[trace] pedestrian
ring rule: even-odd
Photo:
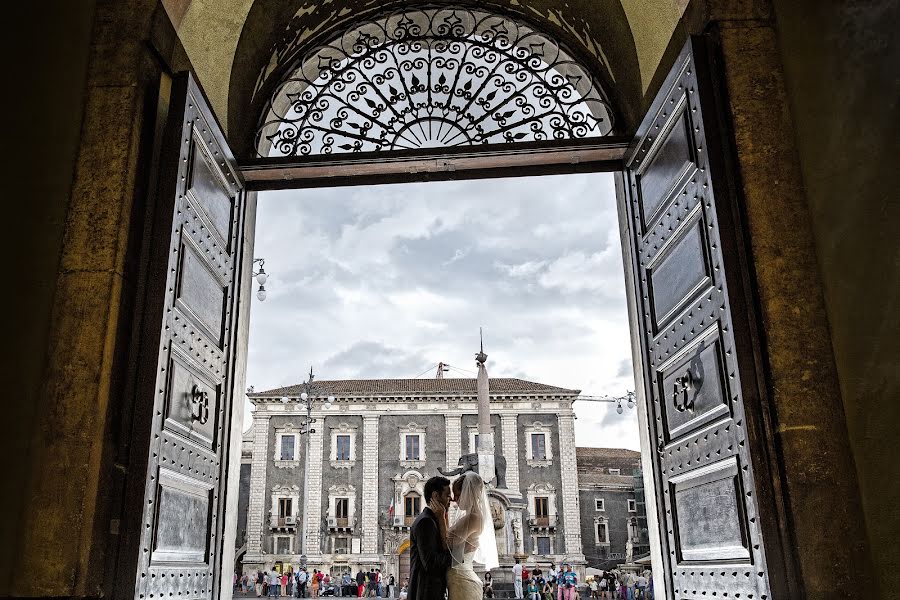
[[[486,572],[484,576],[483,593],[484,598],[494,598],[494,591],[492,585],[492,576],[490,572]]]
[[[515,598],[522,599],[523,597],[522,580],[523,568],[518,558],[516,558],[515,563],[512,568]]]
[[[395,578],[393,574],[390,574],[388,578],[388,598],[393,599],[395,598]]]
[[[357,597],[363,597],[365,592],[365,587],[366,577],[361,567],[356,576],[357,590]]]
[[[544,585],[542,587],[543,600],[553,600],[553,588],[551,583],[552,575],[551,578],[544,581]]]
[[[565,565],[565,569],[563,572],[562,580],[559,582],[559,586],[562,591],[562,598],[565,600],[575,600],[576,591],[578,582],[576,573],[574,571],[569,565]]]
[[[605,600],[609,600],[608,589],[609,583],[608,578],[606,572],[600,576],[598,583],[598,595],[601,599]]]
[[[526,589],[526,596],[528,600],[540,600],[539,594],[540,594],[536,579],[533,576],[528,582]]]
[[[310,583],[309,585],[311,593],[310,596],[312,598],[316,598],[318,597],[320,582],[321,578],[318,570],[314,569],[310,579]]]
[[[298,598],[306,598],[307,596],[308,574],[305,567],[302,567],[299,572],[297,577],[298,591]]]
[[[648,578],[642,573],[636,577],[635,585],[636,593],[635,597],[644,600],[646,597],[646,591],[648,583]]]

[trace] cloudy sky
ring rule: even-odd
[[[483,327],[490,376],[515,377],[579,390],[588,395],[622,395],[633,387],[621,252],[617,230],[613,183],[610,173],[509,179],[338,188],[260,193],[255,255],[266,259],[268,298],[252,305],[248,381],[257,391],[302,382],[312,365],[318,379],[432,377],[439,361],[474,373],[479,327]],[[617,416],[614,405],[580,402],[576,404],[576,441],[579,445],[639,448],[635,410]],[[468,376],[454,370],[445,376]]]

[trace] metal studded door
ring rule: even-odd
[[[716,87],[706,40],[694,37],[685,47],[640,127],[626,157],[625,188],[640,317],[643,364],[651,439],[656,446],[654,465],[663,559],[667,586],[668,598],[691,599],[716,597],[750,599],[782,598],[783,583],[781,554],[771,476],[753,342],[754,322],[732,177],[729,173],[728,145],[721,127],[720,89]]]
[[[193,78],[184,74],[173,81],[159,159],[147,288],[143,334],[143,371],[137,382],[132,468],[136,473],[129,486],[133,518],[126,517],[129,526],[120,561],[119,595],[141,598],[213,598],[218,597],[223,536],[224,478],[230,426],[234,370],[237,284],[242,255],[244,204],[242,182],[224,138]]]

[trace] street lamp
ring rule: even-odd
[[[582,401],[580,400],[595,402],[616,403],[616,412],[621,415],[624,411],[622,402],[625,401],[629,409],[633,409],[635,404],[635,393],[632,391],[627,391],[625,396],[619,397],[611,397],[607,395],[601,396],[587,396],[581,395],[576,398],[575,401]]]
[[[264,269],[265,258],[258,258],[253,260],[253,265],[259,264],[259,271],[255,271],[251,269],[252,274],[256,279],[259,285],[259,288],[257,292],[257,298],[261,301],[265,301],[267,294],[264,284],[267,282],[267,274]]]
[[[308,501],[309,481],[308,477],[310,461],[310,435],[316,431],[310,425],[316,421],[311,416],[313,402],[317,399],[323,397],[327,392],[326,388],[320,384],[314,382],[314,374],[311,366],[308,380],[300,385],[302,391],[299,396],[299,401],[306,407],[306,420],[301,423],[300,434],[306,434],[303,497],[302,509],[303,513],[301,537],[300,541],[301,555],[301,563],[302,567],[307,567],[306,544],[309,526],[308,515]],[[323,404],[324,409],[329,409],[335,401],[334,396],[328,395]],[[287,405],[292,399],[288,397],[282,397],[281,402]]]

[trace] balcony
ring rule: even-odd
[[[333,531],[338,530],[351,530],[355,528],[356,522],[355,517],[337,517],[327,516],[327,525],[328,529]]]
[[[410,527],[416,519],[415,515],[410,516],[406,516],[401,514],[402,515],[394,515],[391,525],[395,528],[406,529]]]
[[[550,516],[532,516],[528,518],[528,525],[534,529],[544,529],[551,530],[557,527],[558,518],[555,514]]]
[[[297,517],[292,515],[280,516],[273,515],[271,518],[271,529],[294,530],[297,528]]]

